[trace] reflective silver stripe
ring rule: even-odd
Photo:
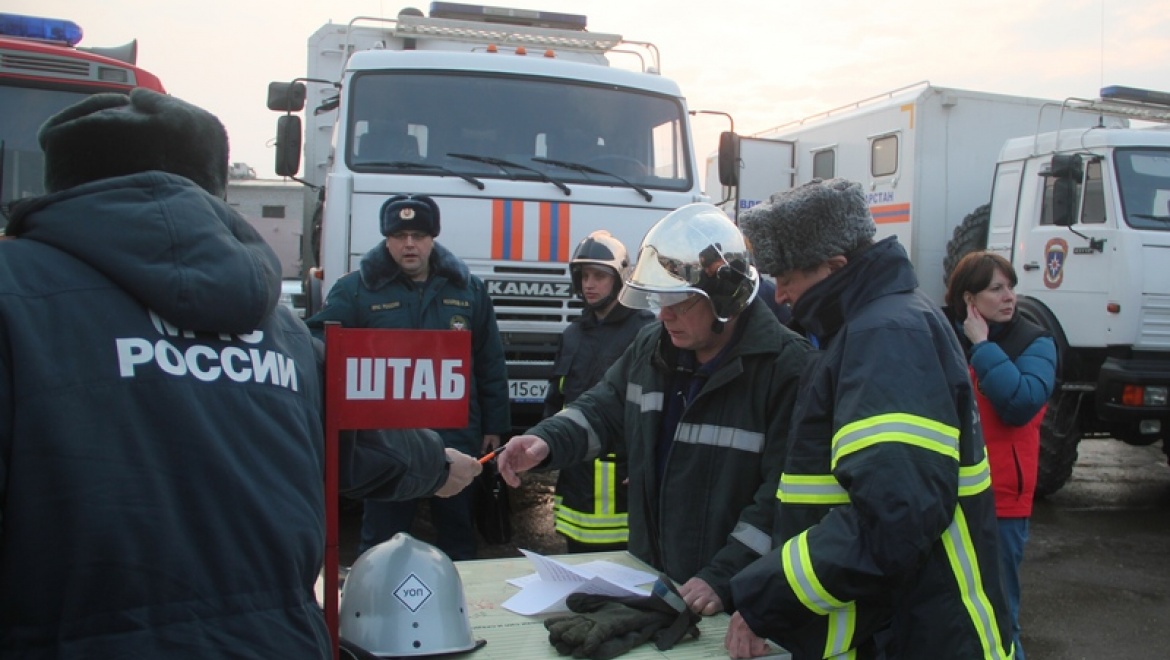
[[[784,503],[797,504],[840,505],[849,503],[849,497],[847,492],[832,475],[810,475],[782,473],[776,495],[777,499]]]
[[[983,588],[978,560],[962,506],[958,506],[955,510],[954,518],[941,538],[963,602],[983,646],[985,658],[996,660],[1007,660],[996,623],[994,611]]]
[[[991,476],[989,464],[985,456],[980,462],[972,466],[961,466],[959,474],[959,487],[958,491],[959,497],[970,497],[991,488]]]
[[[741,521],[737,523],[730,536],[736,539],[761,556],[769,552],[771,548],[771,539],[770,535],[759,528]]]
[[[676,442],[705,445],[735,449],[758,454],[762,452],[764,445],[764,434],[731,427],[708,424],[679,423],[675,437]]]
[[[662,411],[664,397],[662,392],[656,392],[644,393],[641,384],[627,383],[626,400],[640,407],[641,413]]]
[[[852,453],[883,442],[900,442],[937,452],[958,461],[959,429],[936,421],[910,414],[892,413],[853,422],[842,428],[834,437],[832,447],[831,469],[835,469],[839,460]]]
[[[587,432],[588,446],[586,459],[594,459],[600,454],[601,448],[601,443],[598,435],[586,418],[579,410],[573,407],[567,407],[558,412],[555,416],[562,416],[581,427]]]

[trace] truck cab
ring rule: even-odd
[[[488,285],[508,360],[514,419],[519,427],[538,420],[561,332],[582,309],[571,290],[568,263],[577,244],[596,229],[607,229],[634,254],[645,233],[660,217],[685,204],[705,200],[695,162],[687,106],[676,83],[660,75],[656,49],[628,60],[630,68],[611,66],[610,59],[629,58],[632,45],[616,35],[585,31],[585,16],[435,2],[428,17],[408,8],[393,19],[356,19],[347,25],[325,25],[309,38],[309,75],[299,91],[287,84],[270,89],[270,108],[286,112],[277,142],[277,174],[295,176],[299,170],[300,104],[272,103],[272,99],[305,99],[304,182],[308,184],[305,264],[310,267],[308,313],[313,313],[336,280],[357,267],[362,257],[381,240],[377,213],[388,196],[425,193],[442,208],[443,226],[438,240]]]
[[[987,248],[1011,260],[1020,278],[1021,309],[1053,332],[1062,356],[1060,375],[1062,393],[1052,402],[1070,416],[1062,422],[1137,444],[1147,444],[1163,437],[1170,419],[1166,396],[1170,381],[1170,131],[1162,129],[1080,129],[1011,140],[1005,145],[997,168],[992,198]]]

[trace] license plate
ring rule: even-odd
[[[547,394],[549,385],[549,381],[545,380],[509,380],[509,395],[511,401],[519,403],[543,403]]]

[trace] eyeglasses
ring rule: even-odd
[[[404,242],[409,239],[416,243],[432,237],[425,232],[415,231],[392,232],[389,237],[397,241]]]
[[[682,302],[663,308],[669,310],[673,315],[681,317],[685,315],[706,297],[698,294],[694,294]]]

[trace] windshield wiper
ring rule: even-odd
[[[386,167],[394,169],[419,169],[440,171],[460,178],[474,185],[480,190],[485,189],[485,184],[478,179],[469,175],[455,171],[445,167],[437,165],[407,161],[364,161],[357,164],[361,166],[382,167]]]
[[[571,190],[567,185],[560,181],[549,176],[545,173],[537,169],[521,164],[514,163],[506,160],[493,157],[461,153],[448,153],[447,156],[496,166],[502,171],[510,177],[514,179],[513,175],[507,171],[507,168],[512,168],[534,173],[543,181],[550,183],[562,190],[566,196],[571,195]]]
[[[644,188],[616,174],[603,170],[579,163],[545,158],[541,157],[533,157],[531,160],[571,170],[582,172],[608,176],[618,180],[642,195],[647,202],[652,201],[652,195]]]

